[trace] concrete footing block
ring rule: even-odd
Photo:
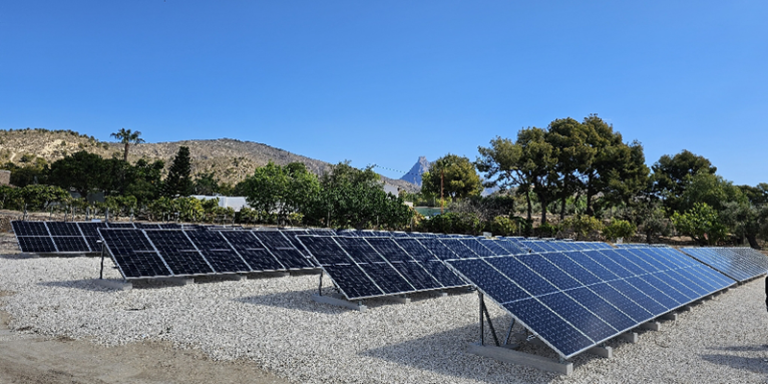
[[[328,304],[342,307],[360,311],[360,312],[364,312],[367,310],[367,306],[359,303],[355,303],[348,301],[344,299],[338,298],[332,296],[313,294],[312,299],[316,302],[324,304]]]
[[[612,351],[613,351],[612,347],[608,346],[603,347],[597,346],[592,348],[586,351],[586,352],[603,357],[608,358],[612,358]]]
[[[619,337],[626,341],[630,343],[637,343],[639,340],[639,336],[637,333],[633,332],[628,332],[621,334]]]
[[[247,275],[248,279],[270,278],[282,277],[286,277],[290,275],[290,273],[288,272],[264,272],[260,273],[252,273]]]
[[[398,303],[405,304],[409,304],[411,301],[412,300],[408,297],[404,296],[394,296],[390,299]]]
[[[672,321],[676,321],[678,318],[678,314],[676,313],[669,313],[660,317],[660,319],[665,320]]]
[[[552,372],[568,376],[573,373],[573,364],[570,362],[560,362],[556,360],[512,350],[507,348],[485,345],[481,345],[478,343],[469,344],[468,352],[478,355],[492,358],[496,360],[530,367],[545,371]]]
[[[661,325],[660,323],[655,321],[651,321],[640,325],[640,328],[643,329],[649,330],[660,331],[661,329]]]
[[[125,281],[121,280],[107,279],[94,279],[94,283],[98,286],[116,290],[131,290],[133,287],[132,283]]]

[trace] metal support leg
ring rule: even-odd
[[[496,346],[500,346],[499,341],[496,334],[495,329],[493,325],[488,311],[483,301],[482,306],[484,312],[493,336],[494,340]]]
[[[99,280],[103,279],[104,263],[104,256],[105,246],[102,242],[101,247],[101,262],[100,275]]]
[[[484,323],[487,318],[487,320],[496,346],[500,346],[498,339],[489,314],[485,305],[484,301],[484,297],[482,293],[478,292],[479,299],[480,303],[480,309],[479,313],[480,321],[480,326],[481,334],[480,345],[483,345],[484,341]]]
[[[504,345],[508,345],[510,337],[511,337],[512,330],[516,322],[517,321],[513,318],[509,327],[504,343]]]
[[[322,296],[322,286],[323,272],[321,271],[319,279],[318,295]]]
[[[480,292],[478,292],[479,302],[479,311],[480,333],[480,345],[484,345],[484,328],[483,307],[483,294]]]

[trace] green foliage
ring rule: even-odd
[[[113,162],[104,160],[98,155],[90,153],[86,151],[80,151],[58,160],[51,164],[50,174],[48,179],[51,184],[67,189],[71,188],[78,192],[82,197],[86,197],[90,192],[99,190],[110,191],[119,179],[119,172],[123,170],[126,164],[117,161]]]
[[[168,175],[162,187],[162,194],[166,197],[174,197],[179,196],[183,197],[191,195],[193,191],[193,184],[191,178],[191,162],[189,148],[185,146],[181,146],[178,151],[169,170]]]
[[[560,226],[552,224],[547,222],[548,223],[543,223],[536,228],[536,235],[540,237],[554,237],[560,230]]]
[[[681,212],[692,207],[682,207],[681,197],[690,183],[690,179],[695,175],[701,173],[715,174],[717,168],[713,166],[710,161],[702,156],[695,155],[686,149],[674,156],[664,155],[652,166],[653,174],[651,177],[651,192],[657,196],[663,199],[665,207],[670,214],[676,211]]]
[[[726,226],[722,223],[716,210],[712,207],[705,203],[695,203],[691,209],[683,213],[675,212],[671,218],[677,231],[682,234],[689,236],[701,245],[714,245],[725,239],[727,232]]]
[[[422,175],[422,191],[440,196],[441,186],[441,180],[444,196],[449,196],[454,199],[463,198],[470,196],[479,196],[482,191],[482,184],[473,164],[468,158],[449,154],[438,159],[430,165],[430,170]]]
[[[262,216],[262,220],[270,222],[284,223],[290,214],[304,210],[320,193],[320,184],[316,176],[307,170],[303,163],[292,163],[283,167],[270,162],[266,165],[256,169],[253,175],[247,178],[240,187],[245,194],[248,204]]]
[[[430,232],[450,234],[471,234],[475,235],[480,233],[483,228],[482,222],[478,216],[472,213],[467,213],[449,212],[439,215],[437,215],[428,220],[424,220],[421,224],[419,230],[425,232]]]
[[[220,192],[219,184],[219,180],[215,177],[215,172],[211,171],[212,172],[201,172],[197,174],[195,179],[193,188],[194,194],[210,196]]]
[[[605,238],[610,240],[622,238],[625,239],[629,239],[635,235],[637,228],[636,226],[628,221],[619,219],[614,219],[607,225],[603,228],[602,233]]]
[[[506,216],[496,216],[492,221],[490,227],[491,231],[494,235],[509,236],[514,234],[518,231],[517,223],[513,220]]]
[[[353,228],[360,229],[373,227],[391,229],[402,229],[411,222],[413,211],[405,205],[402,197],[389,194],[385,192],[377,174],[370,168],[359,170],[349,166],[348,162],[343,162],[332,167],[331,172],[325,174],[321,179],[319,193],[315,195],[305,209],[299,212],[304,214],[303,222],[312,225],[342,228]]]
[[[603,230],[604,226],[602,222],[596,218],[585,214],[583,215],[577,215],[567,218],[560,224],[563,231],[574,233],[577,240],[596,239],[599,237],[599,233]]]
[[[145,141],[141,138],[140,139],[141,132],[137,131],[133,132],[129,129],[121,128],[118,132],[112,133],[110,136],[118,139],[122,143],[124,144],[124,156],[123,160],[127,162],[129,147],[130,143],[139,144]]]
[[[11,162],[4,163],[0,169],[11,171],[10,183],[15,186],[22,187],[32,184],[47,184],[49,169],[47,162],[42,158],[36,158],[32,161],[23,162],[23,166],[19,166]]]
[[[27,211],[41,211],[46,209],[49,205],[54,203],[65,204],[71,200],[70,194],[66,191],[56,186],[40,185],[28,185],[22,188],[15,188],[8,186],[0,186],[0,202],[2,209],[9,209],[22,210],[26,207]]]

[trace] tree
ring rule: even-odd
[[[683,213],[675,212],[672,216],[672,221],[677,231],[685,235],[689,236],[701,245],[714,245],[726,238],[727,232],[727,228],[722,222],[716,210],[707,204],[696,202],[690,210],[688,210]]]
[[[242,187],[250,207],[267,216],[276,215],[279,223],[283,223],[289,214],[303,211],[312,199],[319,193],[320,185],[316,176],[307,170],[303,163],[292,163],[282,167],[269,161],[267,165],[257,168],[252,175],[245,180]]]
[[[413,212],[404,202],[403,198],[385,192],[377,174],[369,167],[364,170],[356,169],[350,166],[348,162],[342,162],[332,167],[330,172],[323,175],[320,180],[321,189],[306,207],[304,219],[310,225],[324,225],[328,227],[345,228],[353,227],[359,229],[374,227],[394,229],[399,229],[410,223]]]
[[[713,166],[710,161],[702,156],[695,155],[686,149],[674,156],[664,155],[652,166],[653,173],[651,177],[651,192],[662,198],[669,215],[676,211],[681,211],[681,203],[680,198],[684,192],[688,184],[689,178],[700,172],[712,174],[716,172],[717,168]]]
[[[123,160],[127,162],[128,158],[129,146],[132,143],[137,144],[145,142],[141,137],[140,139],[141,132],[137,131],[133,132],[129,129],[122,128],[118,131],[109,135],[121,141],[120,142],[124,144],[124,158]]]
[[[185,146],[181,146],[178,151],[169,170],[168,175],[163,185],[163,195],[167,197],[188,196],[192,194],[193,190],[193,184],[191,178],[191,164],[189,148]]]
[[[482,191],[482,184],[473,164],[468,158],[449,154],[438,159],[430,165],[430,170],[422,175],[422,190],[428,193],[433,193],[439,196],[441,191],[442,186],[444,194],[454,199],[480,195]]]
[[[215,172],[211,171],[212,172],[201,172],[197,173],[194,183],[193,189],[195,194],[200,195],[213,195],[219,192],[219,181],[215,176]]]
[[[133,196],[136,198],[138,207],[143,207],[159,197],[162,185],[162,171],[165,165],[164,161],[158,160],[150,163],[143,159],[139,159],[134,166],[129,169],[127,180],[127,185],[124,193],[128,196]]]
[[[50,173],[48,178],[50,183],[66,189],[72,188],[76,191],[84,198],[92,191],[107,189],[109,185],[115,177],[111,172],[105,161],[98,155],[84,151],[80,151],[52,163]]]

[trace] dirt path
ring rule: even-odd
[[[88,384],[121,383],[130,384],[171,383],[229,383],[284,384],[288,382],[255,367],[247,361],[229,362],[217,362],[209,360],[201,351],[175,349],[170,344],[153,342],[135,343],[118,347],[102,347],[89,342],[60,338],[56,339],[20,336],[8,328],[9,319],[8,314],[0,311],[0,384]],[[11,293],[0,291],[0,304],[3,297]]]

